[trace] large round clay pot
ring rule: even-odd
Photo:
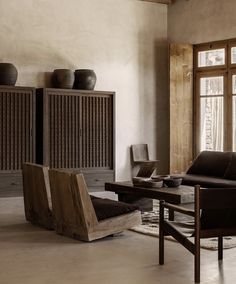
[[[11,63],[0,63],[0,85],[9,85],[14,86],[17,80],[18,73],[16,67]]]
[[[84,90],[93,90],[95,86],[97,78],[95,73],[93,70],[87,69],[77,69],[79,70],[75,70],[75,76],[74,87],[75,89]]]
[[[68,69],[55,69],[53,72],[52,77],[52,81],[53,87],[57,88],[72,89],[74,82],[74,74],[72,70]]]

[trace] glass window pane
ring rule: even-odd
[[[200,95],[203,96],[222,95],[223,95],[224,91],[224,78],[223,76],[219,76],[217,77],[209,77],[201,78],[200,81]]]
[[[236,96],[233,96],[233,151],[236,151]]]
[[[232,94],[236,94],[236,75],[233,75],[232,78]]]
[[[198,67],[207,67],[211,66],[224,65],[225,63],[225,49],[223,48],[221,49],[217,49],[205,51],[202,51],[198,52]]]
[[[201,98],[200,105],[200,112],[201,110],[200,119],[200,128],[201,150],[212,150],[223,151],[223,97],[215,97],[213,98]]]
[[[231,50],[231,64],[236,64],[236,47],[232,47]]]

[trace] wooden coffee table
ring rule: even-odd
[[[144,187],[134,186],[132,182],[110,182],[105,184],[105,190],[108,191],[115,192],[118,196],[118,200],[130,203],[141,205],[141,210],[145,210],[145,205],[142,209],[142,203],[146,198],[151,199],[164,200],[167,202],[174,204],[186,204],[194,202],[194,187],[182,185],[178,187],[172,187],[150,188]],[[174,212],[169,210],[169,219],[172,220],[174,219]]]

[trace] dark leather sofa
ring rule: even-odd
[[[189,169],[187,170],[186,174],[180,176],[183,178],[182,184],[187,185],[194,185],[198,184],[204,187],[222,187],[220,188],[229,187],[236,187],[236,152],[228,152],[206,151],[202,151],[193,162]]]

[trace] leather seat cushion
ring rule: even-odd
[[[182,179],[182,184],[184,185],[188,185],[193,186],[198,184],[202,186],[203,187],[217,187],[221,188],[228,187],[235,187],[236,189],[236,180],[229,180],[222,178],[215,177],[202,175],[198,175],[184,174],[186,175],[181,175]]]
[[[98,221],[100,221],[109,218],[118,216],[124,214],[130,213],[134,211],[139,209],[139,207],[135,205],[129,204],[123,202],[100,198],[92,196],[91,195],[91,199]]]

